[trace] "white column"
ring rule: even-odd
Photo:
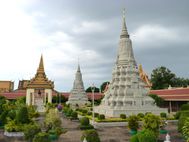
[[[172,108],[171,101],[169,101],[169,102],[170,114],[172,112]]]
[[[31,96],[31,92],[33,94],[34,93],[34,89],[27,89],[26,92],[26,104],[28,105],[32,105],[31,102],[31,98],[32,100]]]
[[[48,103],[52,103],[52,89],[45,89],[45,94],[48,94]]]

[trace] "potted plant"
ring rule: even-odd
[[[167,121],[165,119],[161,119],[160,122],[160,131],[159,129],[161,135],[162,134],[167,134],[167,130],[165,128],[167,124]]]
[[[133,135],[137,133],[137,130],[139,127],[138,117],[135,115],[131,115],[130,117],[129,115],[128,122],[128,126],[130,130],[130,134]]]

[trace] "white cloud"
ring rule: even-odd
[[[74,27],[73,32],[77,34],[82,34],[95,33],[104,31],[106,27],[104,26],[105,25],[99,22],[93,21],[84,21],[79,25]]]
[[[143,45],[143,47],[150,47],[152,48],[154,43],[157,44],[161,44],[167,42],[178,40],[181,40],[181,38],[179,34],[175,29],[167,27],[165,27],[158,25],[143,25],[138,28],[132,33],[131,34],[131,38],[132,38],[134,43],[138,45]],[[144,45],[148,45],[149,46],[144,46]]]

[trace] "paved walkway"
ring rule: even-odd
[[[61,135],[58,141],[59,142],[63,142],[61,141],[68,142],[81,142],[81,140],[80,140],[82,135],[82,131],[78,128],[79,124],[79,122],[75,122],[63,117],[61,118],[62,120],[62,127],[66,129],[67,131],[66,133]]]

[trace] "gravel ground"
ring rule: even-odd
[[[129,142],[130,137],[129,130],[125,127],[100,127],[102,128],[97,128],[97,130],[101,140],[101,142]],[[57,142],[81,142],[80,137],[81,139],[82,132],[79,128],[78,130],[79,122],[74,122],[66,118],[63,118],[62,116],[62,127],[66,129],[68,131],[64,134],[62,134]],[[170,123],[166,128],[168,130],[169,134],[171,137],[171,142],[185,142],[182,138],[181,133],[180,135],[177,131],[177,125],[175,124]],[[9,138],[4,136],[2,130],[0,130],[0,142],[25,142],[23,138]],[[165,134],[161,134],[159,137],[159,138],[161,141],[162,142],[165,140]]]

